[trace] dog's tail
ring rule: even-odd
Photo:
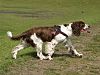
[[[21,35],[15,36],[12,35],[12,32],[8,31],[7,34],[8,37],[12,40],[19,40],[23,37]]]

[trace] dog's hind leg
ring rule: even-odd
[[[13,57],[15,60],[17,58],[17,54],[18,52],[19,51],[29,46],[25,41],[21,41],[21,43],[14,47],[12,51]]]

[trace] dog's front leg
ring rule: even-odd
[[[54,50],[55,46],[59,43],[54,39],[50,42],[47,42],[46,46],[45,44],[45,53],[48,54],[47,59],[52,60],[53,60],[52,56],[54,52]]]
[[[52,56],[54,52],[54,50],[51,42],[47,42],[47,44],[45,46],[45,52],[48,56],[47,55],[47,59],[52,60],[53,60]]]
[[[37,44],[36,47],[37,55],[40,59],[41,60],[45,59],[47,58],[43,55],[42,50],[42,44]]]
[[[77,52],[77,51],[72,44],[70,39],[68,37],[67,39],[67,43],[69,43],[64,46],[68,47],[68,50],[69,54],[74,55],[80,57],[84,56],[83,55],[83,54]]]

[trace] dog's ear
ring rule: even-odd
[[[72,28],[73,33],[75,36],[79,36],[83,27],[85,26],[85,23],[81,21],[75,21],[77,22],[73,22],[71,26]]]

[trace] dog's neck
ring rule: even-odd
[[[66,26],[62,25],[64,24],[60,25],[61,29],[60,27],[61,31],[62,32],[68,36],[69,38],[72,34],[72,28],[71,27],[72,23],[70,23]]]

